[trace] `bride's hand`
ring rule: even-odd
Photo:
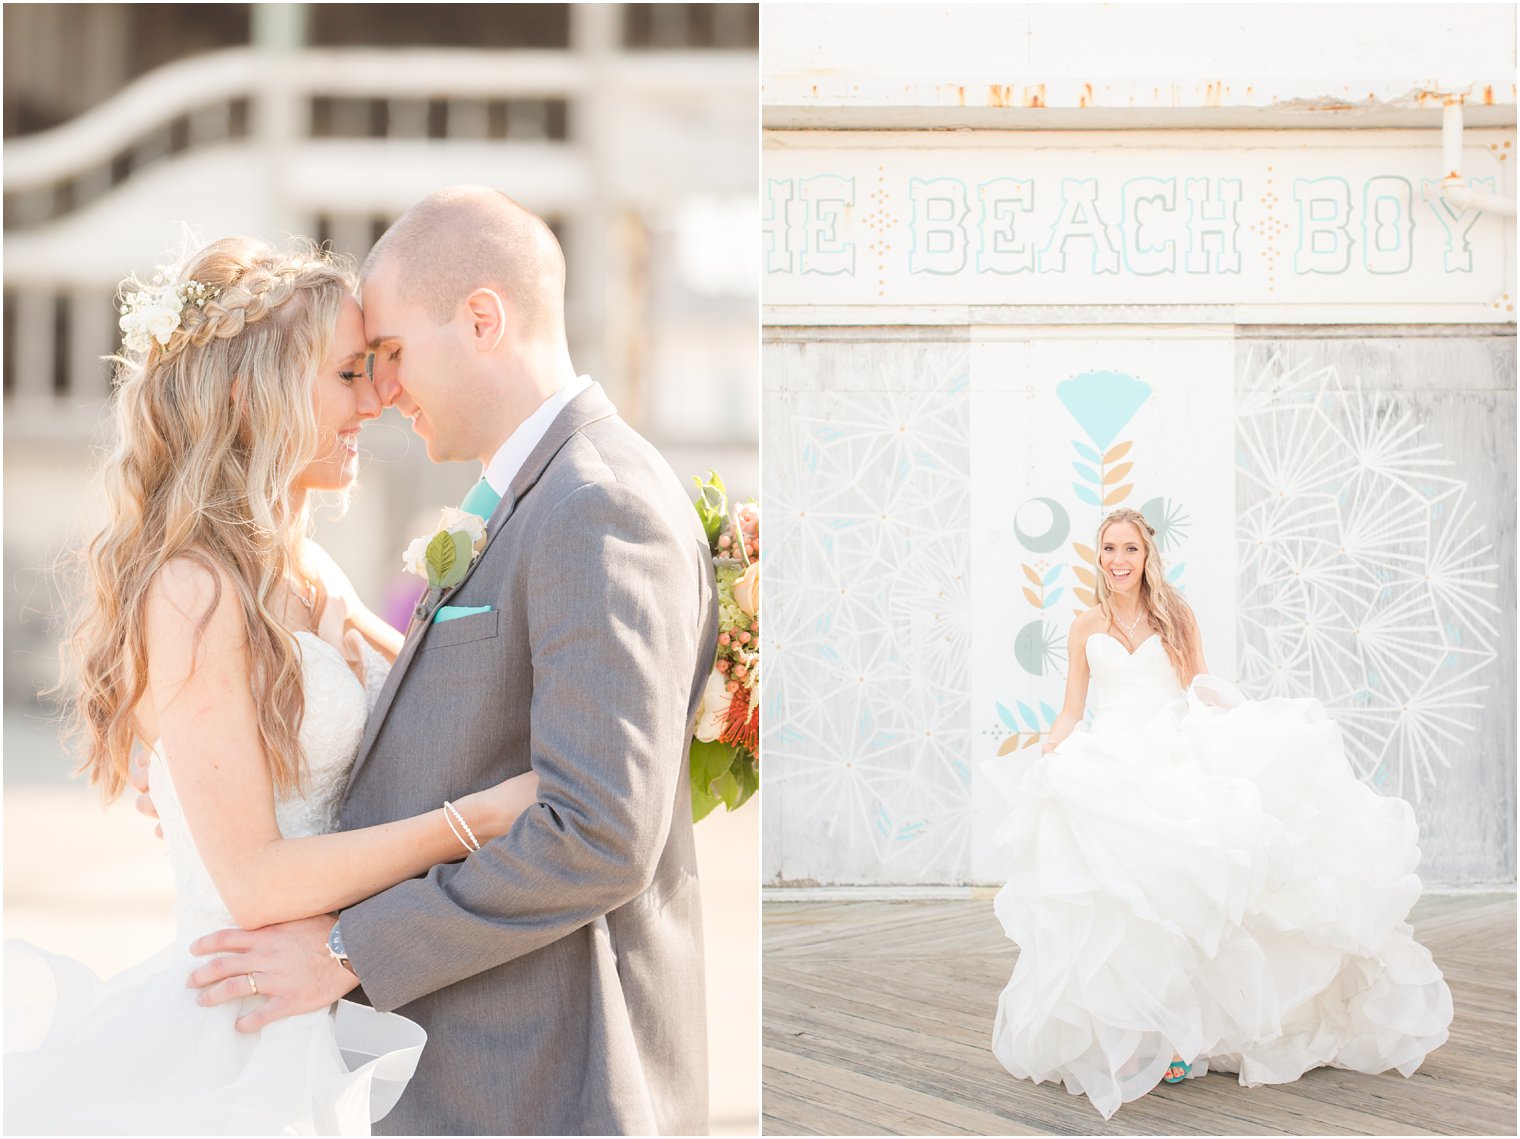
[[[476,834],[481,839],[500,837],[508,833],[517,819],[536,802],[539,779],[534,772],[530,771],[505,780],[471,797],[477,799],[485,818],[484,834]]]
[[[141,813],[155,820],[159,817],[150,795],[148,761],[144,758],[146,753],[139,749],[134,749],[130,763],[128,778],[130,785],[140,793],[135,802],[136,809]],[[157,837],[163,838],[162,824],[157,824],[154,832]]]

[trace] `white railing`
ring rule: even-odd
[[[306,232],[329,237],[338,249],[363,257],[379,225],[437,186],[470,181],[501,185],[536,211],[599,235],[619,209],[658,209],[685,193],[751,193],[754,184],[756,55],[744,51],[619,51],[603,38],[600,50],[350,49],[228,49],[185,59],[144,75],[107,101],[54,130],[4,143],[7,435],[76,434],[96,417],[109,391],[109,368],[99,359],[116,347],[113,282],[163,253],[168,219],[185,218],[212,232]],[[584,281],[605,272],[599,242],[582,239],[575,270]],[[578,315],[585,341],[603,327],[601,301]],[[652,122],[657,145],[640,142]]]
[[[255,119],[249,133],[312,137],[312,102],[319,98],[384,100],[402,111],[389,117],[396,129],[386,137],[427,137],[425,101],[518,100],[573,101],[596,94],[622,99],[701,100],[754,99],[755,64],[725,53],[647,52],[593,62],[572,52],[530,51],[311,49],[284,56],[253,48],[225,49],[179,61],[141,77],[113,98],[52,131],[5,142],[4,188],[7,195],[50,188],[98,169],[181,117],[189,118],[192,146],[197,123],[215,118],[206,112],[247,99]],[[450,138],[484,138],[477,110],[449,114]],[[287,114],[268,113],[277,106]]]

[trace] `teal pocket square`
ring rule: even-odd
[[[433,619],[433,623],[439,623],[477,614],[490,612],[492,607],[488,605],[484,606],[455,606],[445,605],[439,607]]]

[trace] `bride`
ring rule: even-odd
[[[1198,628],[1187,602],[1166,582],[1151,528],[1141,513],[1121,508],[1103,519],[1098,536],[1097,606],[1078,616],[1070,631],[1066,701],[1038,755],[1031,748],[985,767],[1012,805],[998,837],[1012,846],[1011,875],[995,899],[996,914],[1021,953],[999,1001],[992,1048],[1009,1073],[1038,1082],[1060,1080],[1107,1117],[1163,1080],[1172,1084],[1216,1069],[1238,1074],[1241,1085],[1290,1082],[1317,1065],[1409,1075],[1446,1039],[1452,1012],[1451,994],[1427,950],[1414,940],[1405,918],[1420,892],[1416,823],[1407,802],[1379,795],[1352,776],[1334,723],[1314,699],[1246,701],[1234,687],[1207,674]],[[1090,696],[1094,718],[1081,723]]]
[[[110,519],[88,548],[87,593],[69,634],[68,710],[91,778],[112,798],[125,788],[136,744],[143,745],[175,882],[176,940],[157,955],[102,984],[79,963],[15,941],[6,943],[5,1131],[12,1133],[364,1133],[393,1106],[415,1068],[425,1036],[413,1022],[350,1002],[278,1021],[255,1033],[238,1032],[233,1022],[261,1002],[256,972],[232,978],[246,999],[202,1008],[185,979],[197,963],[187,949],[198,936],[235,924],[247,928],[329,913],[466,853],[467,840],[502,836],[535,799],[535,777],[520,776],[416,817],[347,833],[329,833],[372,703],[401,644],[400,635],[366,609],[336,564],[306,535],[313,491],[346,491],[356,479],[359,429],[381,409],[365,370],[366,342],[348,268],[305,242],[285,251],[231,237],[205,247],[169,280],[125,283],[115,416],[119,440],[106,468]]]

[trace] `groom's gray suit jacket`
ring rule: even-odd
[[[381,1133],[506,1134],[703,1134],[707,1127],[707,1073],[701,920],[686,765],[693,717],[714,658],[718,611],[713,571],[701,525],[679,481],[654,448],[623,422],[595,384],[568,404],[533,451],[488,523],[488,544],[465,580],[442,601],[493,610],[436,624],[415,622],[369,722],[341,812],[342,827],[361,827],[438,809],[441,803],[532,768],[539,776],[538,801],[509,832],[460,863],[441,866],[341,912],[346,946],[370,1004],[416,1019],[430,1035],[415,1076],[396,1108],[376,1128]]]

